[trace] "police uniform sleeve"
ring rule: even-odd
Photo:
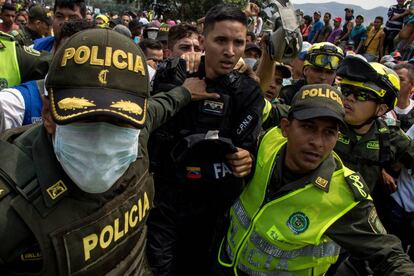
[[[44,52],[45,51],[40,52],[29,47],[25,46],[17,45],[16,43],[16,50],[22,83],[27,81],[34,80],[43,79],[46,75],[48,71],[50,62],[52,57],[50,53]]]
[[[414,265],[403,251],[400,240],[395,236],[387,234],[378,217],[374,206],[371,201],[362,201],[346,214],[335,222],[332,226],[328,228],[325,234],[346,250],[352,255],[360,259],[368,260],[372,269],[380,275],[414,275]]]
[[[180,109],[188,104],[191,100],[191,95],[187,89],[183,87],[177,87],[167,92],[162,92],[155,95],[149,98],[148,105],[148,113],[147,111],[148,118],[146,121],[146,127],[150,132],[154,130],[166,122],[170,118],[176,114]]]
[[[256,149],[259,135],[261,130],[262,116],[264,105],[264,99],[259,84],[249,77],[245,76],[241,84],[242,89],[240,94],[236,95],[237,101],[235,109],[232,109],[232,112],[236,112],[235,124],[234,143],[237,146],[249,151],[250,153],[254,153]]]

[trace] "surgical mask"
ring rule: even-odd
[[[134,39],[134,43],[137,44],[140,42],[140,37],[139,36],[135,36]]]
[[[89,193],[103,193],[110,189],[113,185],[125,172],[131,163],[137,159],[138,151],[138,141],[140,130],[132,128],[121,127],[105,122],[100,122],[96,123],[73,123],[66,125],[57,125],[55,134],[53,147],[57,158],[65,172],[82,191]]]
[[[244,60],[243,58],[244,62],[252,68],[253,68],[257,61],[256,59],[252,58],[244,58]]]

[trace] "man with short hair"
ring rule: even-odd
[[[159,41],[152,39],[148,38],[140,41],[138,45],[140,46],[146,56],[147,62],[154,70],[156,70],[159,63],[163,61],[163,56],[162,45]]]
[[[201,52],[199,40],[199,34],[198,29],[194,26],[186,23],[182,23],[171,27],[168,33],[168,44],[167,57],[181,57],[184,53],[193,52]]]
[[[361,24],[364,22],[364,18],[362,15],[358,15],[355,20],[355,25],[350,32],[348,41],[353,41],[355,44],[355,52],[358,53],[364,44],[367,38],[367,33],[366,28]]]
[[[35,40],[33,48],[41,52],[41,50],[51,52],[54,46],[55,40],[55,36],[59,35],[60,30],[64,22],[75,20],[80,20],[86,17],[86,5],[84,0],[70,0],[72,1],[64,0],[55,0],[54,9],[54,14],[52,23],[52,27],[54,36],[50,36],[42,38]]]
[[[412,93],[414,86],[414,65],[408,63],[406,64],[397,64],[393,69],[398,75],[400,79],[400,90],[398,96],[398,101],[396,106],[394,110],[397,115],[397,117],[400,122],[400,126],[404,131],[408,131],[408,130],[414,123],[414,100],[412,100]]]
[[[131,22],[131,16],[127,13],[123,13],[125,14],[122,14],[121,18],[121,22],[124,26],[129,27],[129,22]]]
[[[278,96],[279,98],[279,93],[283,86],[283,80],[286,79],[290,78],[292,75],[290,69],[285,65],[281,63],[276,63],[275,68],[274,75],[272,80],[267,90],[264,94],[266,99],[272,102],[277,101]]]
[[[373,26],[369,31],[363,47],[365,53],[362,53],[367,60],[369,62],[373,61],[377,62],[378,61],[382,58],[383,54],[383,49],[384,49],[383,45],[385,36],[384,32],[382,28],[383,21],[383,17],[379,16],[377,16],[374,21]]]
[[[323,22],[324,20],[324,26],[318,35],[315,42],[319,43],[320,42],[326,42],[329,36],[332,31],[332,27],[330,24],[331,17],[331,13],[327,12],[324,15]]]
[[[32,45],[34,40],[40,38],[50,35],[52,20],[47,14],[46,10],[40,5],[33,5],[29,10],[29,14],[27,25],[23,26],[18,30],[12,31],[11,33],[21,45],[29,46]]]
[[[245,176],[249,175],[252,163],[251,154],[255,152],[261,121],[264,100],[258,83],[249,77],[233,69],[244,53],[247,29],[247,16],[236,6],[223,4],[211,7],[205,18],[204,33],[199,42],[205,50],[205,55],[198,68],[197,77],[206,79],[208,92],[215,92],[221,95],[218,99],[194,103],[178,114],[170,121],[151,135],[150,146],[151,166],[154,176],[157,193],[155,198],[156,206],[150,215],[148,222],[148,251],[149,261],[155,275],[202,275],[209,274],[211,258],[209,251],[217,223],[221,225],[225,211],[239,194]],[[187,76],[187,65],[183,59],[175,58],[161,65],[154,80],[154,92],[163,91],[162,87],[180,84]],[[177,32],[181,27],[174,26],[170,30],[170,38],[180,45],[187,45],[186,50],[194,50],[193,41],[184,40],[190,36],[195,40],[194,32]],[[170,49],[176,49],[174,56],[184,53],[173,44]]]
[[[0,31],[7,33],[9,33],[13,31],[14,30],[18,30],[19,26],[15,24],[16,10],[15,5],[7,3],[1,7],[0,19],[4,22],[0,23]]]
[[[308,36],[307,41],[308,41],[312,44],[315,42],[318,36],[322,29],[323,29],[324,25],[320,20],[321,16],[321,12],[319,11],[315,11],[313,16],[314,20],[314,22]]]

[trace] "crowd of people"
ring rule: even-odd
[[[354,16],[353,9],[347,8],[343,17],[315,12],[312,17],[279,0],[271,9],[251,1],[244,7],[228,4],[214,5],[204,17],[192,22],[183,22],[148,11],[112,11],[96,14],[88,9],[84,0],[55,0],[52,8],[30,1],[0,1],[0,275],[370,275],[414,275],[414,176],[414,98],[414,12],[410,4],[400,0],[389,9],[387,22],[380,15],[365,28],[363,15]],[[272,11],[276,17],[271,17],[262,10]]]

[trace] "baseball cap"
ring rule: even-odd
[[[291,76],[291,72],[289,68],[285,65],[283,63],[275,62],[275,66],[277,70],[279,70],[282,74],[282,78],[290,78]]]
[[[57,51],[51,63],[46,81],[46,85],[49,95],[53,119],[58,124],[65,124],[81,120],[93,118],[98,115],[103,115],[121,120],[132,125],[137,128],[142,128],[145,122],[149,89],[148,71],[144,54],[141,49],[134,44],[133,40],[112,30],[98,28],[100,29],[90,29],[79,32],[69,38],[65,44]]]
[[[45,9],[40,5],[34,5],[29,9],[28,14],[29,18],[36,20],[39,20],[46,23],[46,24],[51,25],[52,23],[52,19],[47,14],[47,10]]]
[[[309,43],[310,42],[304,41],[302,44],[301,51],[298,56],[299,59],[304,60],[305,60],[305,59],[308,49],[313,45]]]
[[[258,51],[260,56],[262,53],[262,51],[258,45],[254,43],[250,42],[248,42],[247,44],[246,42],[245,51],[253,49]]]
[[[345,8],[344,11],[349,11],[354,12],[353,8]]]
[[[317,15],[321,16],[321,12],[319,11],[315,11],[314,14],[319,14]]]
[[[164,23],[160,25],[157,37],[158,42],[159,41],[168,41],[168,35],[170,27],[168,24],[167,24]]]
[[[334,21],[339,22],[343,21],[342,20],[342,18],[338,16],[339,17],[335,17],[334,20]]]
[[[296,119],[301,120],[305,120],[322,117],[330,117],[345,125],[344,118],[345,113],[342,101],[342,93],[335,88],[327,84],[316,84],[312,85],[304,85],[294,97],[289,112]]]

